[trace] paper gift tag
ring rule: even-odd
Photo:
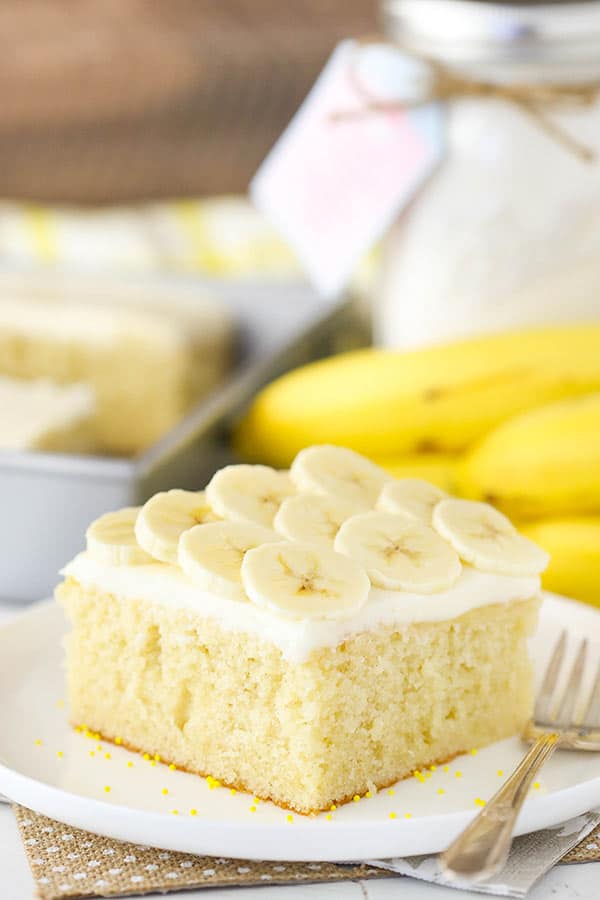
[[[385,44],[362,45],[352,40],[338,45],[302,106],[261,166],[249,188],[254,203],[289,242],[316,288],[324,295],[334,295],[344,287],[361,258],[392,223],[442,157],[443,149],[443,111],[439,104],[429,103],[403,108],[402,102],[420,100],[426,93],[429,74],[426,65]]]

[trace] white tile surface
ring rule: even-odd
[[[456,900],[460,897],[475,898],[483,895],[430,885],[413,879],[393,878],[388,880],[361,882],[346,882],[323,885],[301,885],[285,887],[276,886],[238,889],[234,888],[185,892],[187,900],[252,900],[344,900]],[[9,807],[0,804],[0,900],[29,900],[34,897],[34,883],[29,871],[12,812]],[[528,900],[597,900],[600,896],[600,863],[581,865],[558,866],[546,876],[530,894]],[[19,608],[0,603],[0,624],[19,612]],[[148,900],[161,900],[165,894],[147,895]]]

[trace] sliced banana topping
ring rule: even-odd
[[[283,502],[274,520],[274,528],[287,539],[311,544],[331,549],[338,531],[343,522],[358,512],[356,505],[329,495],[319,495],[302,493],[290,497]]]
[[[549,561],[549,555],[529,539],[520,534],[507,517],[487,503],[450,498],[442,500],[435,508],[433,514],[433,525],[437,532],[450,543],[461,557],[476,568],[487,572],[517,576],[531,576],[540,574],[546,567]]]
[[[228,466],[220,470],[213,476],[206,489],[207,498],[213,510],[221,517],[228,520],[250,523],[271,527],[275,516],[282,502],[295,492],[294,486],[287,472],[273,469],[267,466],[241,464]]]
[[[178,562],[178,547],[180,536],[187,530],[199,524],[216,521],[218,518],[209,505],[204,491],[193,492],[179,489],[175,489],[158,493],[148,500],[139,513],[135,527],[135,534],[139,545],[157,560],[174,564]]]
[[[127,507],[114,512],[106,513],[91,523],[86,533],[87,550],[91,558],[101,563],[111,566],[121,566],[146,564],[154,562],[153,558],[140,547],[136,539],[134,528],[137,516],[139,512],[139,507]]]
[[[391,476],[371,461],[349,449],[331,445],[317,445],[305,449],[299,452],[293,461],[290,471],[291,477],[298,490],[303,491],[334,496],[344,499],[364,509],[368,509],[373,507],[385,483],[391,480]]]
[[[357,561],[366,569],[373,584],[384,589],[395,589],[427,594],[447,589],[456,581],[462,569],[457,553],[431,528],[406,516],[380,512],[368,512],[349,519],[341,527],[335,540],[334,548]]]
[[[248,597],[257,605],[268,609],[282,616],[294,619],[335,619],[348,617],[359,611],[367,599],[370,587],[369,579],[365,571],[358,563],[332,550],[301,543],[281,542],[257,547],[246,554],[242,564],[242,581]]]
[[[181,535],[179,546],[179,564],[186,575],[197,585],[207,591],[219,594],[230,599],[247,600],[241,577],[241,564],[247,551],[267,542],[279,541],[281,537],[274,532],[259,525],[238,522],[221,521],[193,527]]]
[[[376,505],[378,510],[396,514],[404,514],[431,526],[433,510],[437,503],[448,496],[444,491],[424,480],[415,478],[404,478],[385,484],[382,490]]]

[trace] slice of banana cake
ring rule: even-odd
[[[536,625],[540,574],[548,561],[545,553],[517,532],[508,519],[488,505],[453,498],[417,478],[396,480],[368,460],[343,447],[314,446],[299,452],[288,473],[264,466],[236,465],[219,470],[203,492],[176,490],[156,494],[144,506],[105,514],[87,530],[87,549],[66,566],[57,593],[73,626],[67,639],[67,676],[71,719],[110,739],[301,812],[315,812],[396,781],[415,770],[518,732],[531,713],[532,689],[527,639]]]

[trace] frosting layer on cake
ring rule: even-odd
[[[352,636],[385,625],[401,626],[413,623],[451,620],[482,606],[520,601],[536,596],[540,589],[540,580],[537,576],[517,577],[487,573],[465,565],[458,579],[450,589],[430,594],[371,588],[366,604],[355,614],[344,620],[286,619],[247,601],[234,600],[201,590],[176,566],[158,562],[149,565],[107,566],[93,559],[86,553],[80,553],[61,573],[86,588],[124,600],[141,600],[186,609],[198,616],[216,621],[224,628],[252,633],[277,646],[286,658],[295,662],[305,661],[313,650],[328,646],[337,646]]]

